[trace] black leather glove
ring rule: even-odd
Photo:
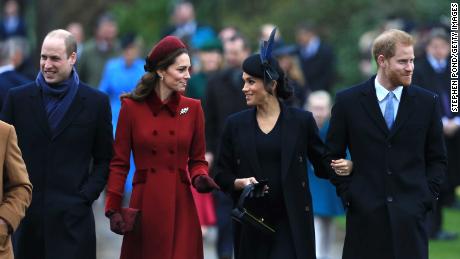
[[[110,227],[111,231],[117,234],[122,235],[124,234],[125,223],[122,216],[119,212],[115,212],[110,215]]]
[[[267,192],[268,194],[268,180],[259,180],[258,183],[254,183],[253,186],[254,186],[250,194],[249,195],[250,198],[256,198],[263,197]]]
[[[220,190],[220,188],[215,182],[212,178],[206,175],[198,175],[200,176],[196,176],[193,181],[193,185],[198,192],[201,193],[207,193],[212,191],[216,189],[216,190]]]

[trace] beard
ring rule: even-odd
[[[403,74],[398,73],[394,71],[391,70],[387,72],[387,76],[390,83],[395,87],[402,85],[402,86],[406,87],[410,85],[412,81],[412,74],[410,74],[406,76]]]

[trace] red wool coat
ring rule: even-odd
[[[174,93],[167,103],[163,104],[154,93],[143,102],[137,102],[128,98],[123,99],[119,117],[114,145],[114,156],[110,165],[110,173],[107,190],[106,210],[116,210],[120,208],[126,178],[130,163],[129,159],[131,150],[133,152],[136,169],[133,181],[133,189],[129,207],[141,209],[141,226],[139,231],[129,233],[124,236],[121,254],[121,258],[132,259],[203,259],[203,246],[200,226],[191,190],[191,179],[197,175],[207,174],[208,165],[204,157],[205,152],[204,119],[203,112],[199,101]]]

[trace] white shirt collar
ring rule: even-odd
[[[376,94],[379,102],[381,102],[387,95],[389,91],[382,85],[378,82],[378,81],[376,76],[374,84],[375,83]],[[403,88],[403,86],[399,86],[394,90],[392,91],[394,94],[397,100],[400,101],[401,99],[402,92]]]
[[[14,66],[11,64],[7,64],[9,65],[0,66],[0,74],[5,72],[14,70]]]

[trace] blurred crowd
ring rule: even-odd
[[[192,73],[184,95],[200,99],[205,113],[207,150],[206,158],[211,167],[219,145],[218,141],[223,129],[225,120],[229,115],[247,108],[242,90],[242,61],[259,49],[252,49],[247,37],[236,27],[229,24],[221,28],[214,28],[196,20],[194,6],[189,2],[179,2],[171,13],[171,24],[159,36],[174,35],[185,41],[190,50],[192,62]],[[446,207],[460,209],[460,202],[454,193],[460,182],[460,117],[449,114],[450,50],[449,27],[441,22],[422,26],[398,17],[390,17],[381,26],[363,34],[357,42],[360,55],[360,63],[356,65],[362,73],[363,79],[375,74],[376,68],[370,49],[376,36],[386,29],[395,28],[409,32],[417,38],[414,83],[433,91],[441,96],[444,113],[443,122],[449,160],[448,179],[444,182],[439,202],[428,221],[430,237],[436,240],[449,240],[457,238],[457,234],[443,228],[442,209]],[[74,35],[78,43],[76,67],[81,80],[109,95],[112,112],[112,122],[115,130],[121,105],[119,96],[133,89],[144,72],[145,49],[150,49],[152,42],[146,42],[133,31],[119,32],[117,21],[111,14],[106,13],[99,17],[95,29],[85,28],[77,21],[69,23],[65,29]],[[273,54],[286,74],[294,90],[294,96],[288,101],[289,105],[312,111],[321,133],[326,132],[332,104],[331,97],[340,81],[336,66],[337,60],[333,46],[323,39],[316,26],[308,21],[300,21],[295,29],[294,42],[285,42],[283,32],[277,34]],[[0,27],[0,106],[9,88],[35,80],[39,69],[36,65],[37,57],[31,56],[26,24],[17,1],[9,0],[3,4]],[[343,214],[343,208],[332,185],[310,174],[309,178],[314,202],[317,254],[318,258],[329,258],[335,230],[334,218]],[[218,231],[216,250],[220,259],[232,258],[233,245],[230,212],[232,208],[232,200],[220,191],[212,194],[194,194],[203,234],[207,235],[209,227],[216,227]],[[268,23],[260,26],[259,40],[267,40],[270,33],[277,25]],[[133,165],[125,188],[129,192],[132,186]],[[90,30],[95,32],[89,39],[85,38]]]

